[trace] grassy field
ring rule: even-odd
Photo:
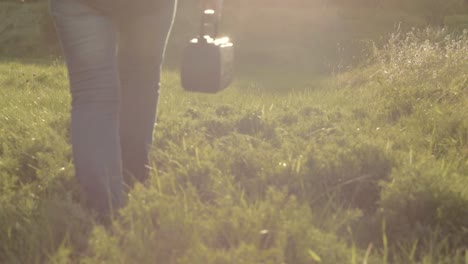
[[[330,68],[317,58],[321,47],[327,46],[325,41],[306,52],[312,39],[294,40],[294,47],[286,41],[274,41],[273,29],[264,26],[261,36],[255,36],[255,26],[246,31],[230,26],[239,40],[239,74],[235,83],[228,89],[216,95],[185,93],[180,86],[177,70],[177,44],[190,34],[180,29],[192,20],[180,19],[177,23],[168,65],[163,75],[163,87],[152,155],[153,170],[149,182],[135,186],[129,193],[129,202],[110,226],[102,226],[83,204],[74,176],[69,140],[69,98],[66,73],[62,60],[53,56],[40,56],[40,29],[27,28],[37,17],[27,21],[10,18],[2,9],[26,14],[42,10],[43,5],[33,5],[24,10],[8,3],[0,7],[0,17],[19,30],[15,41],[24,41],[24,34],[33,40],[15,46],[28,55],[22,56],[3,38],[0,61],[0,263],[128,263],[273,264],[340,263],[468,264],[468,32],[455,34],[446,29],[398,31],[366,50],[366,59],[359,58],[359,67],[340,67],[340,55]],[[255,12],[239,14],[236,21],[252,20]],[[270,10],[264,21],[266,26],[277,10]],[[269,36],[273,45],[267,46],[258,41]],[[304,14],[291,23],[298,25],[308,17]],[[293,36],[301,32],[297,26],[289,35]],[[306,54],[301,59],[294,63],[296,54]],[[327,41],[335,41],[331,33]],[[322,72],[340,72],[326,75]]]

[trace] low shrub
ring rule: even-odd
[[[466,176],[460,172],[468,170],[467,166],[462,161],[449,167],[442,162],[436,162],[429,160],[412,166],[397,170],[392,175],[392,182],[388,183],[382,195],[381,206],[387,222],[389,239],[397,243],[402,243],[415,240],[430,240],[433,230],[441,233],[445,238],[449,238],[448,242],[452,251],[465,246],[468,242],[468,193],[465,187],[467,183]]]

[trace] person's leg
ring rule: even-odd
[[[98,13],[93,9],[75,0],[51,0],[51,11],[62,46],[69,74],[70,86],[72,101],[71,126],[71,138],[76,176],[84,191],[91,205],[103,216],[111,213],[112,208],[116,209],[122,205],[123,199],[123,187],[119,130],[119,85],[118,66],[116,49],[117,43],[117,32],[112,21]]]
[[[167,40],[172,24],[175,8],[176,0],[165,0],[168,4],[153,14],[127,19],[119,19],[119,59],[122,101],[120,125],[120,129],[124,177],[130,184],[135,180],[144,181],[148,175],[148,155],[152,142],[159,94],[160,80],[160,72]]]

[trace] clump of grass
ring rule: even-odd
[[[391,86],[402,84],[408,84],[415,85],[419,88],[426,86],[437,88],[443,88],[452,82],[453,76],[462,77],[466,71],[468,64],[468,31],[466,30],[457,35],[451,34],[447,28],[437,29],[427,28],[423,30],[415,29],[406,33],[397,31],[391,35],[386,45],[382,48],[374,48],[374,57],[379,68],[379,72],[375,77]]]
[[[405,33],[401,29],[389,36],[388,41],[383,46],[371,45],[372,58],[366,66],[346,73],[338,77],[338,86],[356,89],[366,89],[362,96],[374,110],[364,109],[365,113],[371,111],[387,121],[395,123],[401,118],[423,111],[428,111],[438,103],[448,103],[460,105],[465,102],[468,89],[468,34],[466,30],[457,33],[445,28],[427,28],[425,29],[413,29]]]
[[[466,168],[468,133],[468,114],[461,109],[466,108],[468,91],[468,31],[453,33],[446,29],[435,29],[413,30],[407,33],[397,32],[391,35],[387,43],[381,48],[374,46],[373,59],[368,65],[337,77],[339,90],[346,96],[360,94],[351,110],[378,128],[379,133],[385,131],[385,152],[393,162],[390,181],[381,181],[382,190],[379,201],[379,210],[372,216],[362,220],[357,226],[362,225],[364,229],[357,228],[358,241],[366,245],[370,241],[384,249],[388,260],[398,263],[412,263],[420,261],[430,263],[464,263],[463,254],[468,236],[466,232],[466,188],[462,187],[467,185]],[[382,243],[382,233],[380,227],[383,221],[386,226],[385,243]]]
[[[132,192],[129,205],[122,211],[121,218],[115,224],[111,233],[97,228],[90,239],[90,249],[83,263],[94,263],[98,261],[118,261],[115,263],[125,263],[137,260],[144,263],[160,262],[171,263],[235,263],[240,261],[246,263],[277,263],[285,261],[289,263],[308,263],[321,259],[320,263],[335,263],[346,262],[349,258],[346,244],[334,235],[325,233],[318,229],[309,226],[314,217],[309,207],[300,204],[294,197],[275,189],[269,189],[265,198],[253,203],[244,200],[242,193],[234,187],[217,198],[214,204],[203,203],[193,188],[167,191],[163,185],[171,184],[172,176],[160,174],[152,179],[154,184],[147,188],[140,185]],[[358,258],[362,259],[363,254],[358,251]],[[126,250],[119,250],[122,246]],[[233,183],[224,182],[229,185]]]

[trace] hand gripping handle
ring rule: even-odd
[[[208,35],[214,39],[217,37],[218,33],[219,23],[219,19],[216,17],[217,15],[215,11],[211,9],[208,9],[203,11],[202,17],[201,28],[201,36],[199,37],[205,37],[203,36]],[[208,33],[208,29],[210,25],[212,26],[212,30],[211,34]]]
[[[222,0],[217,0],[217,5],[216,7],[212,9],[205,7],[203,9],[202,17],[201,21],[200,30],[200,34],[199,39],[203,40],[207,35],[215,40],[218,35],[218,31],[221,18],[221,13]],[[209,33],[210,29],[211,27],[211,33],[210,31]]]

